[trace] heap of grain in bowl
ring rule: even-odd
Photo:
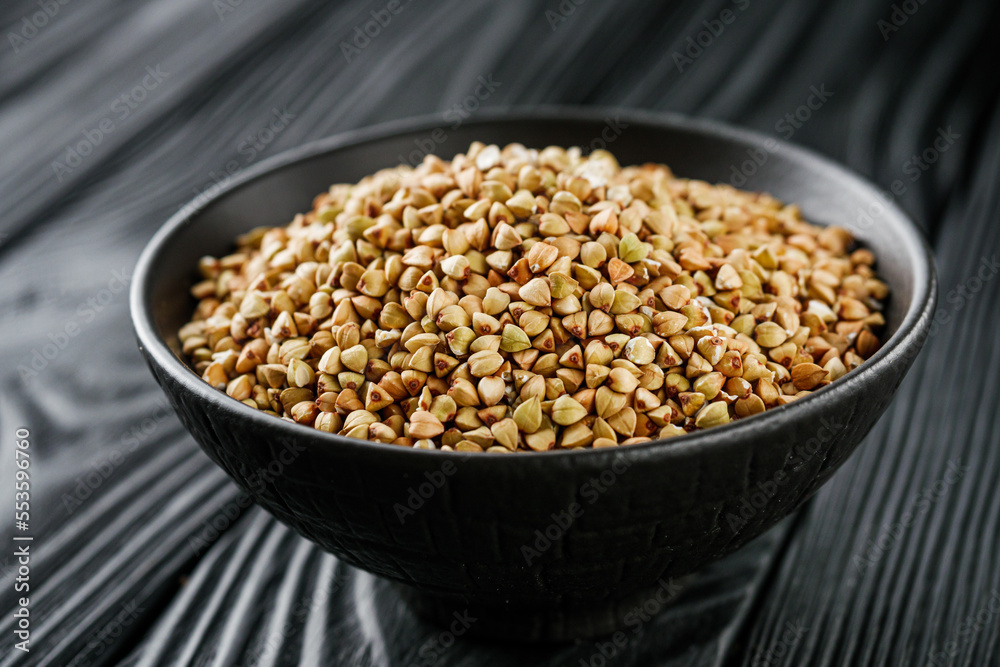
[[[192,320],[179,331],[183,350],[202,379],[250,407],[315,429],[387,445],[474,452],[519,452],[631,445],[725,424],[788,404],[846,375],[877,351],[888,287],[876,277],[872,252],[855,246],[847,229],[804,222],[798,208],[762,194],[676,177],[662,164],[621,167],[610,152],[548,147],[541,150],[476,143],[449,162],[430,155],[417,167],[385,169],[354,184],[336,184],[286,226],[256,229],[239,238],[234,254],[200,261],[201,280],[191,290],[198,303]]]

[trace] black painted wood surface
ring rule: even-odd
[[[44,2],[13,0],[0,7],[0,500],[14,503],[14,430],[30,429],[32,489],[30,578],[31,653],[14,650],[16,562],[12,508],[0,524],[0,665],[466,665],[997,664],[1000,660],[1000,426],[998,422],[1000,206],[1000,118],[996,3],[824,2],[713,1],[680,5],[648,2],[403,2],[377,35],[353,50],[342,46],[390,3],[233,0]],[[448,635],[417,620],[385,583],[341,564],[247,503],[169,413],[133,343],[124,288],[142,246],[166,217],[217,180],[304,141],[391,119],[438,112],[446,128],[480,107],[543,103],[597,104],[668,110],[738,123],[815,148],[876,181],[916,219],[935,248],[941,286],[938,325],[889,411],[859,450],[804,509],[742,551],[700,572],[671,608],[627,634],[628,642],[544,647],[486,644]]]

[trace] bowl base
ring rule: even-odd
[[[689,575],[681,578],[664,578],[648,588],[622,596],[593,600],[568,600],[559,606],[541,607],[511,601],[498,604],[464,596],[430,593],[397,582],[393,585],[417,615],[457,636],[463,635],[481,638],[530,643],[556,643],[608,636],[618,632],[632,633],[674,602],[690,579]]]

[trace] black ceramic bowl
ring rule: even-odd
[[[560,108],[485,115],[453,129],[427,118],[358,131],[315,142],[262,163],[171,218],[146,247],[135,271],[130,303],[140,348],[181,419],[207,454],[262,506],[303,535],[353,565],[400,583],[422,610],[444,621],[467,609],[476,620],[470,632],[527,640],[553,640],[601,634],[623,625],[632,606],[655,598],[663,580],[684,575],[739,548],[800,506],[844,462],[886,408],[926,337],[936,293],[932,259],[914,226],[863,180],[816,154],[744,130],[662,114]],[[428,149],[447,159],[474,141],[610,148],[624,164],[662,161],[682,176],[736,184],[800,204],[807,220],[845,225],[878,255],[878,270],[893,290],[886,313],[888,342],[861,369],[795,403],[720,427],[666,441],[612,449],[537,453],[502,456],[424,451],[357,441],[296,425],[258,412],[209,387],[186,366],[179,353],[176,332],[189,318],[194,304],[188,293],[201,255],[228,253],[235,236],[257,225],[283,225],[333,182],[348,182],[401,161],[417,162]]]

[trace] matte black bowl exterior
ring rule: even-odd
[[[899,209],[884,203],[874,188],[830,161],[799,148],[711,122],[635,112],[552,108],[485,115],[454,129],[425,118],[332,137],[283,154],[242,174],[215,194],[180,211],[153,238],[136,267],[131,297],[132,314],[141,350],[183,422],[210,457],[271,513],[349,564],[402,583],[421,608],[444,621],[467,608],[476,619],[470,632],[527,640],[555,640],[606,633],[630,621],[627,610],[654,596],[668,578],[681,576],[742,546],[794,510],[836,471],[884,411],[926,337],[936,296],[932,259],[916,230]],[[891,340],[858,371],[798,402],[725,426],[663,442],[609,449],[500,456],[422,451],[358,441],[316,431],[256,412],[206,385],[178,358],[176,332],[193,311],[188,292],[199,256],[228,252],[236,235],[255,226],[285,224],[333,182],[348,182],[401,161],[417,161],[428,148],[447,159],[474,141],[610,148],[623,164],[665,162],[679,175],[719,182],[752,172],[742,188],[767,191],[801,205],[807,220],[845,225],[877,253],[879,271],[894,290],[886,314]]]

